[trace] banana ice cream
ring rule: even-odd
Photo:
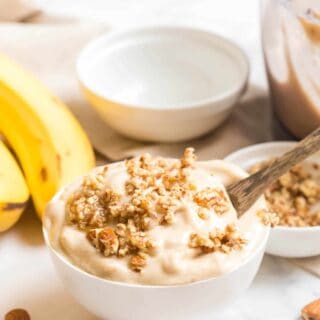
[[[48,205],[44,219],[44,226],[52,247],[76,266],[89,273],[105,279],[130,283],[153,285],[170,285],[183,284],[218,276],[231,271],[243,263],[262,243],[269,225],[273,223],[274,214],[268,212],[263,197],[239,219],[226,191],[225,186],[246,176],[241,169],[224,161],[216,160],[205,162],[197,162],[193,150],[188,147],[180,160],[167,159],[146,155],[97,168],[75,183],[65,189]]]

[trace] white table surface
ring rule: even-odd
[[[252,66],[251,83],[265,88],[265,81],[260,50],[258,0],[241,1],[237,0],[87,0],[35,0],[39,5],[51,13],[73,15],[103,21],[116,28],[145,23],[163,22],[168,23],[185,23],[214,30],[237,41],[246,51],[250,58]],[[27,309],[30,313],[33,320],[61,320],[96,319],[76,303],[63,287],[53,270],[48,253],[43,244],[40,221],[33,215],[27,212],[14,228],[0,236],[0,320],[10,308],[19,307]],[[299,268],[288,260],[266,256],[259,272],[251,288],[222,316],[220,320],[297,320],[302,306],[306,303],[320,296],[320,279]]]

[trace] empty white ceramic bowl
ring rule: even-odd
[[[262,259],[269,234],[269,227],[265,233],[261,240],[260,244],[252,254],[237,269],[219,277],[195,282],[190,284],[171,286],[157,286],[126,284],[121,282],[109,281],[90,274],[71,264],[66,257],[59,253],[51,246],[48,235],[49,226],[44,225],[43,230],[45,242],[49,249],[53,263],[64,285],[80,304],[92,313],[102,319],[119,320],[212,320],[214,316],[219,314],[234,302],[237,298],[241,296],[250,285],[258,270]],[[54,197],[52,201],[60,197],[63,190]]]
[[[231,42],[211,32],[186,27],[150,26],[122,31],[110,32],[89,43],[82,51],[77,62],[78,77],[85,96],[107,124],[122,134],[138,140],[172,142],[190,139],[204,134],[216,127],[228,116],[232,108],[246,88],[249,70],[247,58],[241,49]]]
[[[298,258],[315,256],[320,254],[320,226],[312,227],[292,227],[278,226],[271,229],[270,235],[267,246],[266,252],[273,255],[292,258]],[[229,155],[224,159],[239,166],[245,170],[247,170],[255,164],[281,155],[288,151],[296,145],[296,142],[272,142],[268,143],[264,143],[251,146],[241,149]],[[319,152],[305,161],[311,161],[320,164],[320,154]]]

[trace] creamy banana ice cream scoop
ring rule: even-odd
[[[105,279],[123,282],[150,285],[172,285],[188,283],[222,275],[238,267],[256,250],[263,240],[265,230],[272,221],[273,215],[267,211],[264,199],[260,199],[239,220],[226,191],[225,186],[246,176],[242,170],[232,164],[219,160],[204,162],[197,162],[192,148],[187,148],[181,160],[167,159],[145,155],[125,161],[96,168],[86,176],[64,189],[62,193],[48,205],[44,219],[44,225],[52,247],[76,266],[89,273]]]

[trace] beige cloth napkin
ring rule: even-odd
[[[74,66],[77,54],[86,42],[100,33],[107,31],[108,27],[97,24],[78,23],[42,24],[24,24],[10,23],[0,25],[0,51],[6,53],[35,74],[58,96],[62,98],[78,118],[87,132],[96,150],[111,160],[122,159],[143,152],[149,152],[174,157],[180,156],[184,146],[194,146],[201,159],[221,158],[230,152],[247,145],[270,140],[287,138],[273,120],[270,110],[266,91],[252,86],[242,101],[236,107],[230,118],[222,126],[206,136],[189,142],[176,144],[145,144],[122,137],[106,126],[84,100],[79,90]],[[295,262],[304,268],[320,276],[320,257],[311,259],[302,259]],[[38,22],[46,20],[37,18]]]
[[[320,256],[316,256],[318,257],[305,258],[301,259],[292,259],[292,262],[296,264],[296,265],[313,274],[316,276],[320,277]]]
[[[15,21],[24,21],[36,15],[40,12],[35,4],[30,0],[0,0],[0,21],[4,22]]]

